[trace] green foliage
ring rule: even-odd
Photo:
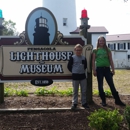
[[[127,122],[129,130],[130,130],[130,106],[126,106],[124,111],[124,115],[125,119]]]
[[[60,96],[71,96],[73,93],[73,89],[71,88],[66,89],[68,90],[60,90],[59,93]]]
[[[93,90],[93,95],[99,96],[99,91],[97,90]]]
[[[6,97],[14,95],[21,96],[26,96],[24,97],[28,96],[28,91],[26,90],[19,90],[17,89],[18,87],[16,84],[15,89],[13,89],[9,87],[5,87],[4,90],[4,96]]]
[[[109,110],[100,109],[96,110],[87,117],[90,122],[89,121],[89,125],[90,127],[95,129],[96,130],[117,130],[119,129],[119,125],[122,121],[123,120],[123,116],[120,114],[118,110],[112,110],[114,111]]]
[[[107,97],[111,97],[112,95],[112,94],[110,90],[106,90],[104,91],[106,96]]]
[[[106,97],[111,97],[112,95],[111,91],[110,90],[109,88],[108,90],[104,90]],[[94,90],[93,93],[93,95],[97,95],[98,96],[99,95],[99,91],[98,90]]]
[[[18,96],[22,96],[27,97],[28,96],[28,92],[25,90],[18,90],[20,91],[16,90],[15,94]]]
[[[66,89],[68,90],[57,90],[57,87],[53,86],[55,87],[53,87],[49,90],[46,89],[41,87],[36,89],[35,94],[39,96],[52,95],[52,96],[56,95],[65,96],[71,96],[73,93],[73,89],[71,88]]]
[[[13,89],[9,88],[5,88],[4,91],[4,95],[5,97],[12,96],[14,92]]]
[[[48,94],[48,90],[44,89],[46,88],[39,87],[39,89],[38,87],[34,93],[39,96],[45,96],[43,95]]]
[[[10,20],[6,21],[4,19],[3,24],[4,28],[5,27],[3,30],[3,35],[14,36],[18,36],[18,32],[17,32],[15,27],[16,23],[14,23],[14,22]]]
[[[47,90],[47,93],[54,96],[54,95],[58,93],[57,87],[55,86],[53,87],[49,90]]]

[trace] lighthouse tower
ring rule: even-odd
[[[74,31],[77,27],[76,14],[76,3],[75,1],[77,0],[43,0],[43,7],[47,8],[48,9],[52,12],[55,17],[57,22],[58,30],[59,31],[64,35],[70,35],[70,32]]]
[[[41,15],[41,17],[36,19],[35,22],[36,20],[36,24],[34,29],[35,33],[33,34],[34,36],[34,45],[49,45],[50,44],[49,39],[50,33],[49,35],[48,30],[47,19],[42,17]]]

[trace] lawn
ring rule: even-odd
[[[119,93],[125,95],[123,94],[129,95],[130,93],[130,70],[124,70],[126,69],[120,70],[119,69],[115,70],[115,72],[116,73],[113,77],[115,86],[116,86],[116,88]],[[22,90],[20,89],[28,90],[29,94],[30,93],[36,92],[35,91],[38,87],[35,86],[30,84],[29,82],[22,82],[16,83],[10,82],[12,83],[5,83],[5,87],[10,87],[15,89]],[[55,86],[58,90],[64,90],[68,88],[68,87],[72,87],[72,85],[71,81],[65,81],[67,82],[63,81],[65,82],[58,81],[60,82],[55,82],[51,85],[46,87],[46,89],[49,89]],[[93,76],[93,90],[97,90],[97,82],[96,77]],[[104,89],[107,90],[109,89],[109,87],[106,82],[104,78]]]

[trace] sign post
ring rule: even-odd
[[[89,52],[89,56],[86,55],[87,59],[87,73],[86,71],[87,75],[87,91],[86,93],[87,97],[87,101],[88,103],[92,103],[93,102],[92,97],[92,69],[91,65],[92,67],[91,62],[92,62],[91,59],[92,59],[91,57],[92,47],[92,43],[91,39],[92,39],[91,33],[88,33],[88,29],[90,28],[90,25],[88,25],[88,21],[89,19],[87,14],[87,10],[83,9],[85,10],[82,10],[81,17],[81,23],[80,30],[81,28],[80,35],[82,35],[86,38],[87,42],[87,45],[90,45],[90,50],[87,50],[91,52]]]
[[[87,72],[88,77],[87,78],[87,100],[90,104],[91,103],[93,102],[92,95],[93,97],[92,93],[93,95],[92,86],[92,63],[91,65],[92,61],[92,58],[90,58],[90,72]],[[91,35],[91,33],[88,33],[87,41],[89,45],[90,44],[92,43],[91,38],[92,40]],[[91,55],[92,55],[92,54],[91,53]]]
[[[4,102],[4,83],[0,83],[0,104]]]
[[[0,83],[0,103],[3,103],[4,101],[4,83]],[[4,19],[2,15],[2,10],[0,10],[0,35],[4,34],[3,33],[3,31],[2,31],[4,27],[2,24],[2,23]]]

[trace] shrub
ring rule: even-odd
[[[40,87],[36,89],[35,94],[39,96],[45,96],[43,95],[48,94],[48,90],[47,90],[44,88]]]
[[[93,90],[93,95],[99,96],[99,91],[97,90]]]
[[[111,91],[110,90],[109,88],[108,90],[104,90],[106,97],[111,97],[112,95]],[[99,96],[99,91],[98,90],[94,90],[93,93],[93,95]]]
[[[106,97],[111,97],[112,95],[111,91],[109,90],[105,90],[105,93]]]
[[[71,96],[73,93],[73,89],[71,88],[66,89],[68,90],[61,90],[57,93],[61,96]]]
[[[25,90],[21,90],[17,91],[17,89],[15,93],[17,96],[22,96],[27,97],[28,96],[28,92]]]
[[[59,93],[58,92],[58,91],[56,86],[52,87],[50,90],[46,90],[49,92],[47,93],[53,96]]]
[[[130,130],[130,106],[126,106],[124,112],[124,117],[128,125],[129,130]]]
[[[9,88],[4,88],[4,95],[5,97],[12,96],[14,92],[13,93],[13,89]]]
[[[119,114],[119,111],[117,110],[110,111],[112,110],[97,109],[99,110],[96,110],[88,116],[88,120],[90,121],[89,124],[90,127],[95,129],[96,130],[118,130],[119,128],[119,123],[121,123],[123,119],[123,116]]]

